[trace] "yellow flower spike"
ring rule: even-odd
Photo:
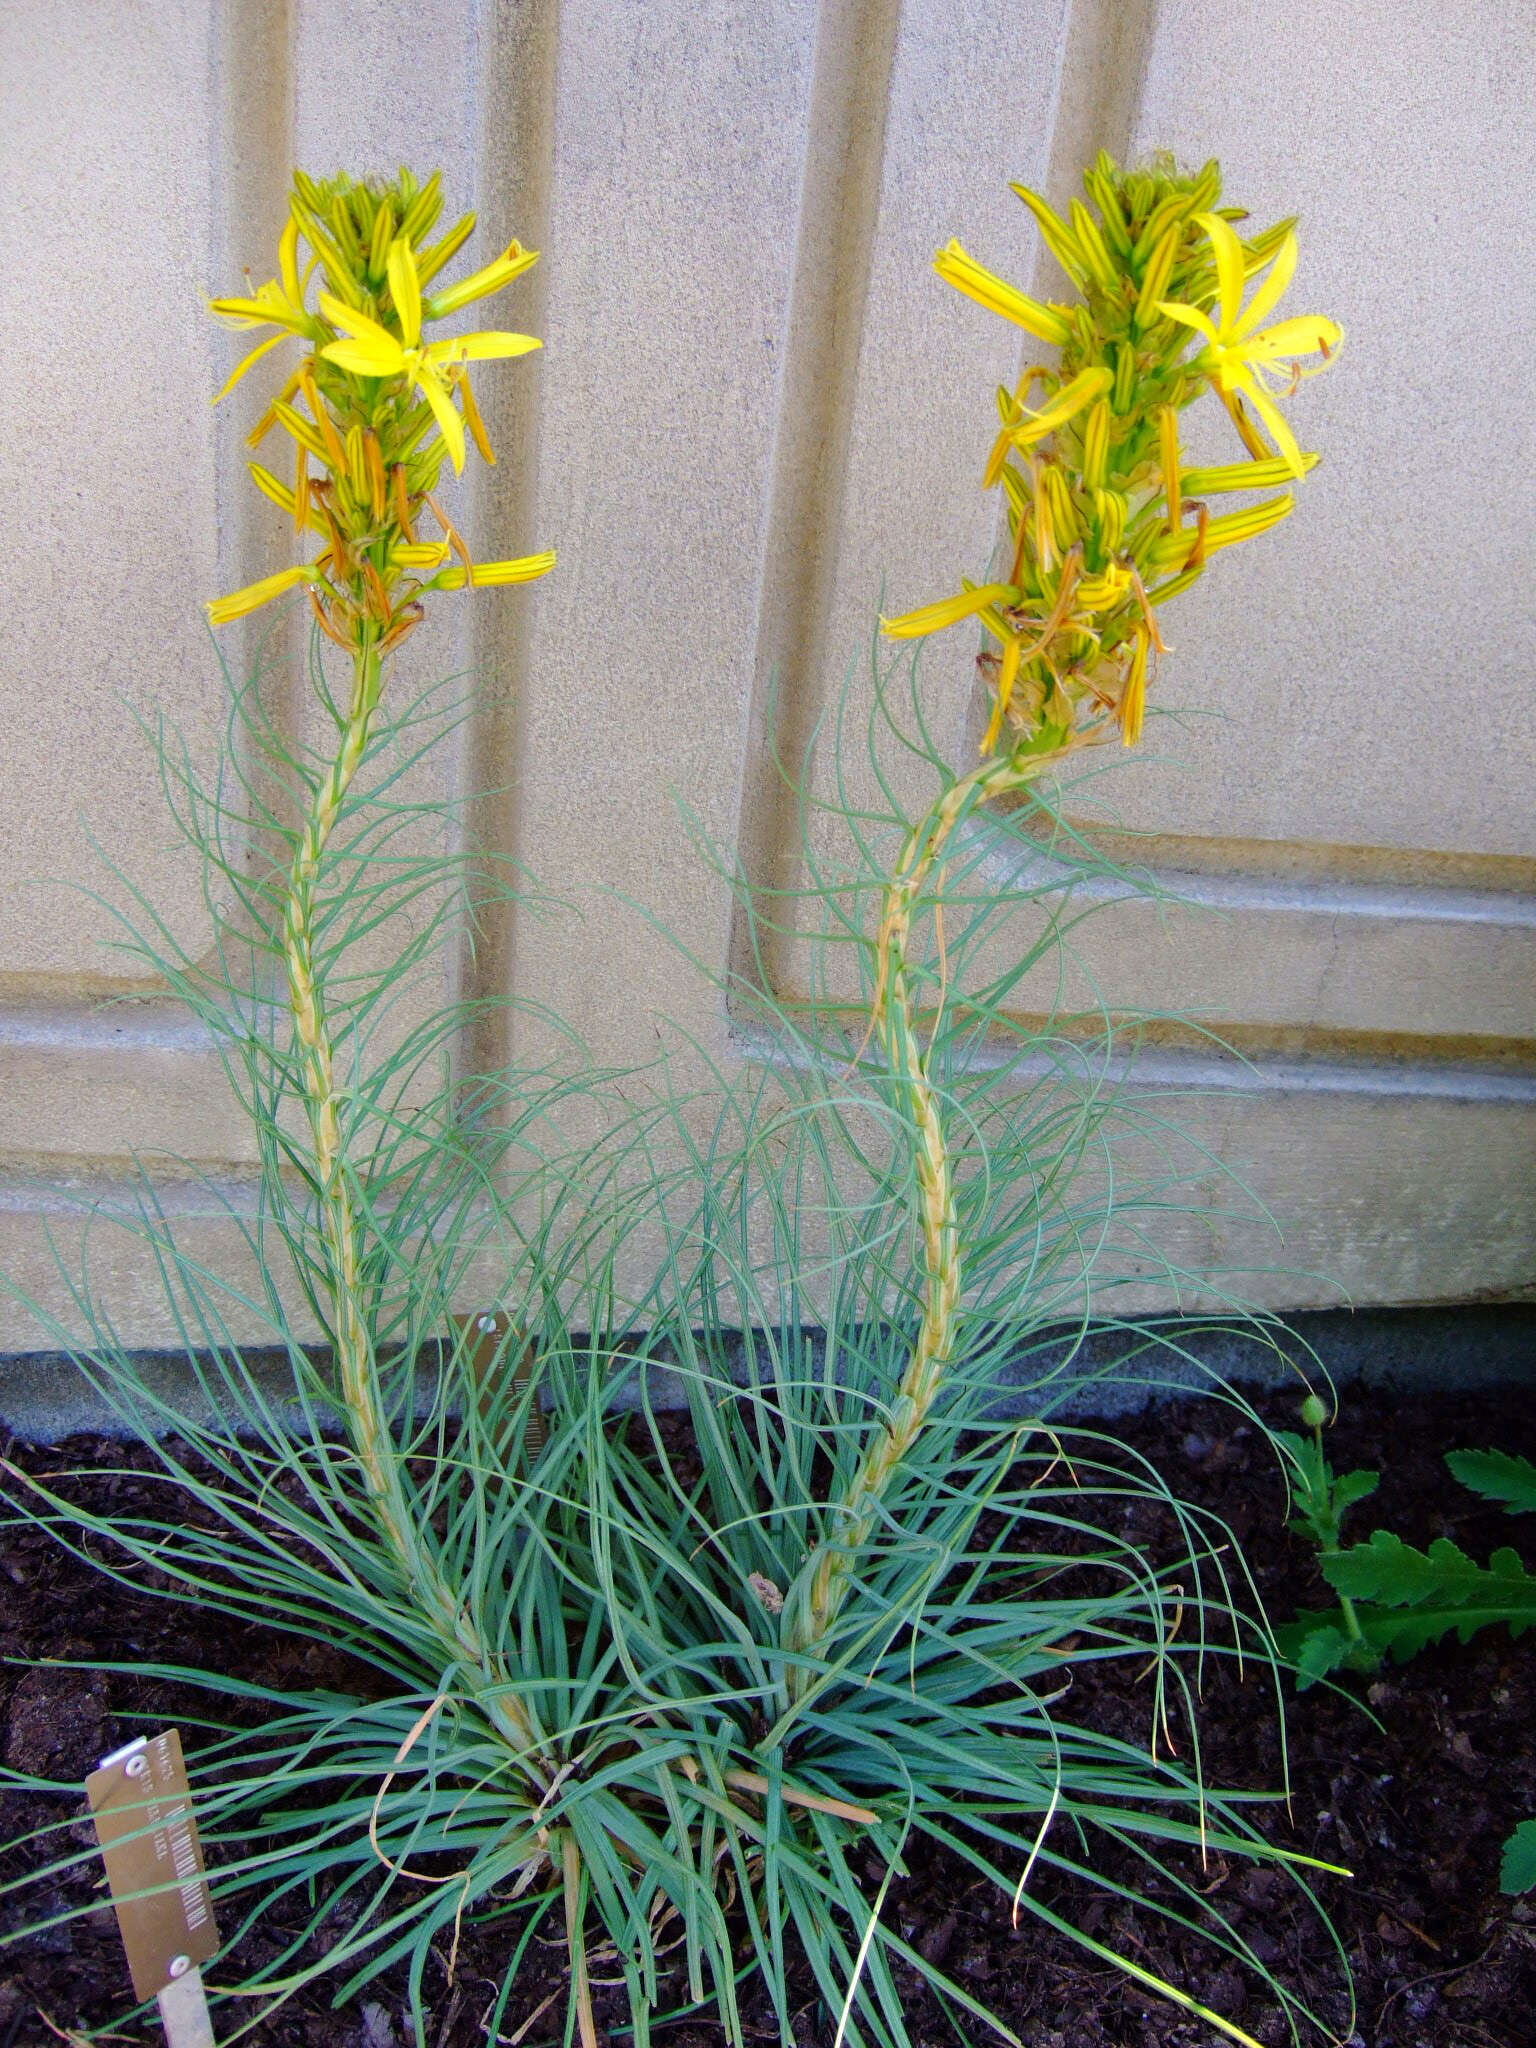
[[[1068,324],[1056,309],[1024,294],[971,258],[959,242],[953,240],[934,256],[934,269],[940,277],[975,302],[1026,330],[1038,339],[1053,346],[1062,346],[1070,336]]]
[[[1123,746],[1128,748],[1135,745],[1141,736],[1144,716],[1149,640],[1147,629],[1142,625],[1135,633],[1132,654],[1121,696],[1118,711]]]
[[[1330,357],[1342,337],[1333,323],[1317,317],[1265,325],[1296,269],[1294,222],[1281,222],[1241,242],[1231,223],[1247,217],[1221,202],[1220,168],[1212,161],[1191,177],[1165,157],[1127,174],[1102,154],[1083,181],[1097,214],[1075,202],[1066,222],[1037,194],[1016,184],[1048,248],[1080,287],[1080,303],[1042,307],[975,262],[957,240],[938,253],[934,267],[947,283],[1061,351],[1057,373],[1033,366],[1016,392],[997,395],[1001,428],[985,467],[984,483],[1005,489],[1009,583],[973,588],[885,622],[887,632],[906,639],[971,620],[1004,651],[983,657],[983,674],[994,700],[983,746],[993,749],[1006,721],[1029,757],[1099,737],[1116,720],[1128,746],[1140,737],[1149,664],[1163,644],[1154,607],[1191,585],[1218,551],[1264,532],[1294,509],[1289,491],[1213,519],[1204,492],[1273,490],[1314,466],[1290,437],[1270,392],[1304,371],[1294,355]],[[1180,469],[1180,414],[1209,389],[1227,409],[1254,461]],[[1025,404],[1035,380],[1044,379],[1045,398],[1035,413]],[[1021,621],[1048,613],[1032,642]]]
[[[313,582],[319,571],[318,563],[295,567],[271,575],[221,598],[208,601],[205,607],[212,626],[221,626],[250,613],[300,584]]]
[[[486,332],[423,343],[421,324],[487,294],[526,270],[536,257],[514,240],[491,262],[426,305],[421,283],[461,245],[475,223],[468,215],[424,255],[415,247],[440,210],[438,177],[420,187],[405,171],[389,186],[341,177],[318,184],[298,172],[277,252],[279,279],[244,297],[214,301],[216,311],[239,326],[275,326],[251,360],[291,332],[312,349],[269,405],[249,439],[254,448],[275,425],[287,432],[295,448],[292,490],[257,463],[250,465],[257,488],[301,529],[320,534],[325,549],[308,567],[281,571],[211,604],[213,622],[224,623],[297,586],[304,586],[319,629],[355,657],[394,649],[425,615],[421,597],[428,589],[523,583],[550,571],[552,553],[472,566],[469,550],[450,527],[445,542],[418,542],[415,525],[447,455],[462,468],[467,428],[488,460],[494,459],[464,366],[522,355],[540,346],[531,336]],[[304,308],[304,291],[317,262],[323,270],[318,310]]]
[[[434,294],[422,304],[422,318],[428,320],[441,319],[469,304],[499,291],[530,269],[540,259],[538,250],[527,250],[514,238],[500,257],[442,292]]]
[[[977,613],[996,602],[1013,603],[1019,594],[1014,585],[990,584],[977,587],[967,584],[961,593],[895,617],[881,619],[882,630],[888,638],[903,639],[924,637]]]
[[[1022,643],[1019,635],[1011,634],[1004,639],[1002,656],[996,683],[992,713],[979,750],[984,755],[990,754],[995,746],[1008,708],[1019,671]]]
[[[1038,412],[1025,414],[1023,421],[1011,431],[1010,439],[1020,448],[1028,448],[1064,424],[1111,386],[1113,379],[1111,373],[1102,367],[1094,366],[1081,371],[1067,383],[1049,403]]]
[[[1226,398],[1247,397],[1296,479],[1306,474],[1299,445],[1265,385],[1264,372],[1277,362],[1319,353],[1327,362],[1343,343],[1342,329],[1319,315],[1288,319],[1266,330],[1258,326],[1289,285],[1298,258],[1295,234],[1287,232],[1246,310],[1241,305],[1248,264],[1241,244],[1229,224],[1215,213],[1194,216],[1210,240],[1217,273],[1219,324],[1197,308],[1168,300],[1159,303],[1159,312],[1200,334],[1207,344],[1195,362],[1208,373]],[[1293,374],[1306,374],[1297,363]]]

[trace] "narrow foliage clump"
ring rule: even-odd
[[[1228,1535],[1105,1435],[1060,1422],[1121,1284],[1157,1266],[1152,1220],[1178,1202],[1186,1170],[1162,1113],[1110,1084],[1114,1030],[1069,1038],[1012,1006],[1030,970],[1064,960],[1104,860],[1065,823],[1039,779],[1105,736],[1138,737],[1162,605],[1223,546],[1273,525],[1291,497],[1211,518],[1207,495],[1275,485],[1308,469],[1263,380],[1283,356],[1337,347],[1326,320],[1262,326],[1296,260],[1288,225],[1240,242],[1215,172],[1122,171],[1101,158],[1069,223],[1024,195],[1081,298],[1068,307],[1030,301],[950,246],[940,273],[1059,352],[1009,393],[985,481],[1007,493],[1008,574],[889,625],[907,638],[973,617],[996,646],[979,664],[992,709],[979,767],[957,776],[877,654],[868,741],[881,800],[802,801],[809,923],[819,930],[809,1009],[721,980],[754,1019],[764,1059],[690,1089],[665,1057],[651,1076],[599,1073],[566,1027],[560,1054],[465,1081],[451,1059],[474,1005],[401,1028],[393,1013],[467,908],[466,864],[409,851],[421,815],[402,779],[464,712],[437,692],[401,696],[391,662],[434,592],[542,575],[553,555],[477,564],[433,497],[441,465],[486,445],[467,366],[535,346],[500,331],[425,341],[426,327],[516,279],[534,258],[517,244],[460,284],[429,291],[473,222],[431,241],[439,183],[297,180],[274,281],[215,310],[275,330],[234,373],[286,342],[301,354],[256,427],[293,443],[293,485],[253,463],[255,481],[320,552],[210,607],[218,624],[301,587],[314,614],[312,671],[332,727],[317,749],[276,730],[255,675],[232,689],[229,740],[216,781],[161,745],[176,820],[203,860],[216,947],[194,958],[133,894],[124,939],[203,1021],[255,1126],[263,1168],[256,1215],[236,1217],[260,1279],[243,1287],[179,1247],[147,1184],[134,1229],[157,1256],[206,1410],[177,1412],[148,1386],[83,1283],[75,1328],[44,1322],[179,1490],[163,1516],[95,1522],[59,1487],[32,1486],[25,1511],[129,1580],[150,1565],[177,1596],[341,1646],[358,1676],[348,1696],[175,1673],[224,1697],[188,1749],[229,1953],[212,1986],[228,2041],[325,1969],[343,2000],[398,1962],[425,2042],[425,1967],[473,1927],[505,1931],[490,2039],[516,2034],[518,1969],[531,1940],[554,1929],[569,1955],[566,2037],[596,2048],[599,1974],[622,1979],[636,2042],[679,2007],[711,2004],[730,2042],[759,2037],[764,2005],[792,2048],[791,1971],[805,1958],[839,2041],[903,2048],[914,1971],[969,2040],[1008,2026],[905,1939],[890,1900],[925,1843],[1235,2041],[1243,2028],[1067,1921],[1064,1879],[1099,1880],[1192,1927],[1253,1969],[1295,2033],[1302,2008],[1221,1921],[1200,1861],[1214,1849],[1302,1866],[1202,1779],[1192,1732],[1202,1669],[1226,1655],[1273,1661]],[[1113,1738],[1073,1712],[1073,1679],[1112,1659],[1144,1674],[1145,1735]],[[1225,404],[1250,458],[1223,470],[1181,466],[1177,416],[1207,389]],[[1183,1328],[1127,1323],[1099,1372],[1191,1363]],[[1162,1502],[1181,1536],[1176,1558],[1151,1559],[1118,1532],[1128,1498]],[[304,1933],[248,1964],[239,1937],[302,1896]],[[826,978],[829,958],[855,962],[867,1028],[855,1047]],[[490,1300],[502,1350],[488,1379],[457,1313]],[[884,765],[897,749],[929,779],[933,799],[915,820]],[[293,1392],[279,1399],[252,1362],[263,1344],[287,1355]],[[997,1418],[1007,1373],[1034,1390],[1025,1420]],[[655,1410],[663,1370],[686,1400],[686,1433]],[[764,943],[774,905],[743,891],[746,926]],[[63,1818],[48,1881],[82,1863]],[[991,880],[999,850],[1035,879],[1006,891]],[[321,1325],[323,1353],[306,1348],[295,1300]]]

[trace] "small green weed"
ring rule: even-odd
[[[1322,1449],[1323,1402],[1310,1395],[1301,1410],[1311,1437],[1281,1431],[1276,1438],[1290,1464],[1295,1513],[1289,1527],[1317,1543],[1323,1575],[1340,1599],[1336,1609],[1304,1613],[1275,1631],[1281,1654],[1295,1663],[1299,1690],[1337,1671],[1374,1672],[1387,1655],[1400,1664],[1453,1631],[1464,1645],[1482,1628],[1504,1623],[1513,1637],[1536,1625],[1536,1579],[1512,1547],[1500,1547],[1483,1567],[1443,1536],[1420,1551],[1386,1529],[1376,1528],[1366,1542],[1340,1548],[1340,1530],[1345,1511],[1377,1490],[1380,1474],[1362,1469],[1336,1476]],[[1470,1491],[1502,1505],[1508,1514],[1536,1513],[1536,1466],[1523,1457],[1495,1450],[1456,1450],[1444,1455],[1451,1474]],[[1536,1818],[1522,1821],[1504,1845],[1499,1888],[1508,1895],[1536,1888]]]

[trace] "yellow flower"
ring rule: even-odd
[[[1217,214],[1201,213],[1194,217],[1209,237],[1216,263],[1220,318],[1218,323],[1194,306],[1160,300],[1159,313],[1202,334],[1206,343],[1194,366],[1207,371],[1230,408],[1235,393],[1246,396],[1269,431],[1292,475],[1301,479],[1306,467],[1301,450],[1265,384],[1272,373],[1287,386],[1302,372],[1295,358],[1316,353],[1328,360],[1343,342],[1342,329],[1322,316],[1298,316],[1264,329],[1259,324],[1277,303],[1294,274],[1298,251],[1295,233],[1286,233],[1265,277],[1244,311],[1242,301],[1246,264],[1241,244],[1229,224]],[[1285,371],[1275,372],[1272,365],[1287,364]]]
[[[206,607],[212,626],[224,625],[257,609],[268,602],[301,584],[314,583],[320,579],[322,557],[313,564],[290,568],[269,576],[219,599],[208,601]]]
[[[941,630],[981,611],[1001,600],[1011,604],[1017,601],[1020,592],[1012,585],[992,584],[977,587],[967,584],[959,595],[935,602],[895,618],[880,620],[886,637],[902,639],[923,637]]]
[[[279,244],[280,280],[267,280],[251,298],[220,298],[209,301],[210,310],[237,328],[276,325],[280,331],[259,344],[240,361],[212,402],[217,404],[234,389],[246,372],[271,349],[289,335],[310,336],[316,324],[303,306],[303,290],[297,270],[297,224],[291,217],[283,229]]]
[[[442,589],[461,589],[467,583],[474,588],[491,587],[529,582],[543,576],[555,567],[556,555],[551,549],[527,557],[489,562],[476,562],[467,569],[455,564],[435,579]]]
[[[1038,412],[1023,411],[1022,421],[1006,429],[1006,437],[1019,448],[1027,448],[1064,424],[1111,386],[1114,377],[1110,371],[1100,366],[1093,366],[1080,371]]]
[[[380,378],[405,377],[423,396],[434,413],[456,472],[462,472],[465,452],[464,423],[450,395],[455,374],[467,362],[517,357],[541,346],[536,337],[504,332],[481,332],[423,345],[420,339],[423,308],[416,264],[408,241],[398,236],[390,245],[387,267],[391,293],[402,330],[399,340],[372,319],[346,306],[329,294],[321,293],[320,304],[324,316],[348,338],[324,346],[320,355],[352,374]]]
[[[1042,341],[1059,347],[1069,339],[1071,329],[1059,310],[1028,297],[972,259],[958,241],[953,240],[935,256],[934,267],[939,276],[979,304],[1018,325]]]

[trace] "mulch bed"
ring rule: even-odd
[[[1327,1937],[1277,1873],[1213,1859],[1202,1877],[1261,1956],[1358,2048],[1514,2048],[1536,2040],[1536,1897],[1505,1899],[1496,1885],[1501,1844],[1518,1820],[1536,1814],[1536,1631],[1513,1643],[1501,1627],[1462,1647],[1453,1641],[1342,1693],[1287,1694],[1292,1808],[1261,1809],[1271,1839],[1352,1868],[1353,1880],[1323,1879],[1318,1889],[1355,1974],[1354,2028]],[[54,1672],[41,1659],[168,1661],[297,1683],[347,1683],[332,1653],[204,1612],[121,1591],[24,1525],[0,1532],[0,1723],[5,1761],[24,1771],[76,1779],[141,1724],[123,1718],[137,1711],[171,1724],[186,1702],[142,1679]],[[1028,1920],[1015,1932],[1007,1906],[963,1865],[922,1855],[885,1907],[914,1945],[996,2010],[1030,2048],[1205,2048],[1213,2032]],[[1494,1394],[1350,1393],[1328,1445],[1336,1469],[1368,1464],[1384,1471],[1379,1493],[1354,1512],[1353,1535],[1386,1525],[1420,1546],[1444,1533],[1479,1558],[1509,1543],[1536,1567],[1536,1530],[1463,1494],[1440,1463],[1445,1448],[1495,1446],[1536,1456],[1536,1408],[1514,1390]],[[1117,1434],[1156,1461],[1176,1493],[1223,1515],[1243,1545],[1268,1610],[1277,1619],[1330,1601],[1305,1544],[1285,1532],[1280,1479],[1258,1436],[1211,1403],[1185,1403],[1115,1424]],[[103,2025],[130,2005],[123,1957],[109,1908],[0,1952],[0,2048],[55,2042],[65,2028]],[[1214,1952],[1098,1892],[1075,1899],[1058,1887],[1052,1903],[1085,1918],[1099,1940],[1171,1978],[1269,2044],[1288,2038],[1281,2017]],[[1217,1785],[1274,1785],[1280,1766],[1277,1730],[1261,1684],[1218,1662],[1208,1677],[1200,1732],[1206,1776]],[[397,1984],[382,1979],[354,2007],[334,2012],[316,1985],[244,2039],[273,2048],[412,2048]],[[467,1931],[454,1980],[429,1978],[428,2048],[481,2045],[501,1965],[490,1937]],[[533,1952],[499,2036],[531,2048],[562,2041],[565,2004],[560,1950]],[[1074,1716],[1139,1736],[1147,1719],[1133,1671],[1098,1668],[1074,1694]],[[119,1445],[83,1437],[47,1450],[9,1444],[5,1455],[40,1473],[135,1461]],[[799,2048],[831,2048],[836,2022],[804,1972],[790,2018]],[[914,2043],[949,2048],[960,2038],[914,1979],[908,2022]],[[0,1797],[0,1842],[59,1815],[42,1800]],[[656,2027],[660,2048],[721,2048],[719,2028],[693,2017]],[[1154,1549],[1161,1537],[1155,1511],[1134,1509],[1126,1528]],[[76,1482],[105,1506],[135,1482],[88,1477]],[[1264,1395],[1257,1403],[1271,1422],[1294,1427],[1294,1399]],[[599,2016],[624,2039],[618,1994],[599,1992]],[[753,2036],[777,2041],[778,2025],[746,1997]]]

